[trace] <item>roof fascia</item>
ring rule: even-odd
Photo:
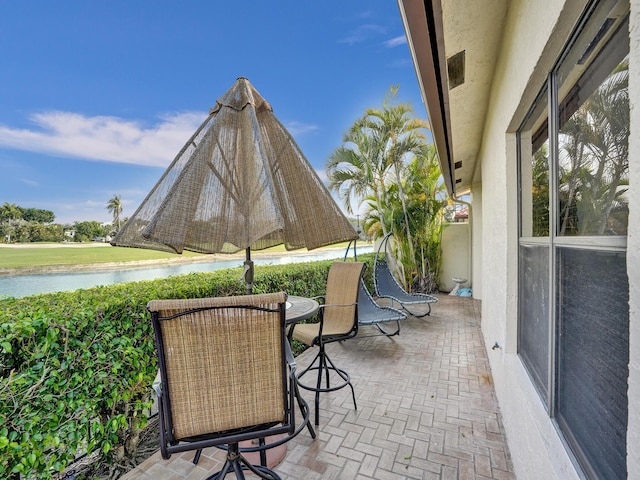
[[[432,134],[439,158],[445,184],[450,195],[454,195],[455,190],[454,163],[452,145],[447,72],[441,4],[441,0],[397,0],[421,92],[431,126]]]

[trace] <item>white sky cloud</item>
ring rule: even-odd
[[[206,113],[196,112],[185,112],[162,116],[158,122],[150,126],[144,126],[141,122],[110,116],[95,116],[91,117],[72,112],[52,111],[32,115],[30,119],[35,127],[31,129],[18,129],[0,125],[0,147],[59,156],[102,161],[107,161],[147,166],[166,167],[206,117]],[[316,131],[320,128],[316,125],[294,121],[287,123],[286,128],[294,136]]]
[[[293,136],[301,135],[315,131],[319,129],[318,125],[311,124],[307,124],[300,122],[294,121],[290,121],[285,126],[288,132]]]
[[[109,161],[150,166],[167,166],[173,159],[176,154],[206,117],[206,113],[198,112],[186,112],[163,116],[157,123],[149,127],[144,126],[141,122],[110,116],[96,116],[90,117],[72,112],[52,111],[32,115],[30,119],[36,127],[32,129],[17,129],[0,125],[0,146],[20,150],[81,159]]]
[[[36,181],[24,178],[19,180],[21,181],[21,182],[27,185],[32,187],[36,187],[40,184]]]
[[[401,58],[389,63],[388,66],[392,68],[400,68],[413,67],[413,63],[409,60],[404,58]]]
[[[390,48],[396,47],[401,45],[405,45],[407,44],[407,40],[405,35],[401,35],[388,40],[384,42],[385,46],[389,47]]]
[[[102,207],[106,208],[106,202],[101,201],[103,202],[92,200],[87,200],[86,202],[85,200],[84,206],[92,208],[95,207]]]
[[[351,45],[363,42],[370,38],[374,34],[385,34],[385,28],[379,25],[373,24],[364,24],[359,26],[349,35],[339,40],[338,43],[345,43]]]

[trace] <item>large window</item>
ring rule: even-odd
[[[602,0],[591,3],[548,80],[518,132],[519,146],[520,225],[519,248],[519,307],[518,352],[546,408],[557,425],[578,464],[588,478],[626,478],[626,443],[629,316],[626,259],[629,118],[628,79],[628,0]]]

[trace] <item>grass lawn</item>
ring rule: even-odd
[[[70,247],[62,246],[56,247],[50,246],[42,247],[30,246],[26,248],[0,248],[0,268],[13,268],[58,265],[69,265],[146,260],[172,258],[178,255],[156,251],[140,249],[115,247],[95,246]],[[196,256],[190,251],[184,255]]]
[[[53,244],[38,246],[34,244],[23,248],[4,247],[0,248],[0,268],[16,268],[59,265],[81,265],[101,263],[165,259],[180,257],[194,257],[202,255],[187,251],[180,255],[151,250],[136,248],[129,248],[87,244],[79,246],[69,246]],[[286,252],[283,245],[260,251],[262,252]],[[243,251],[238,253],[243,256]]]

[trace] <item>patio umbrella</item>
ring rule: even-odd
[[[253,279],[253,266],[250,250],[260,250],[281,244],[288,250],[304,248],[312,249],[357,238],[357,233],[341,211],[290,134],[274,115],[271,106],[253,87],[246,78],[240,77],[211,110],[208,117],[187,142],[139,207],[112,241],[111,245],[153,249],[181,254],[185,250],[202,253],[234,253],[245,249],[246,255],[244,278],[251,293]]]

